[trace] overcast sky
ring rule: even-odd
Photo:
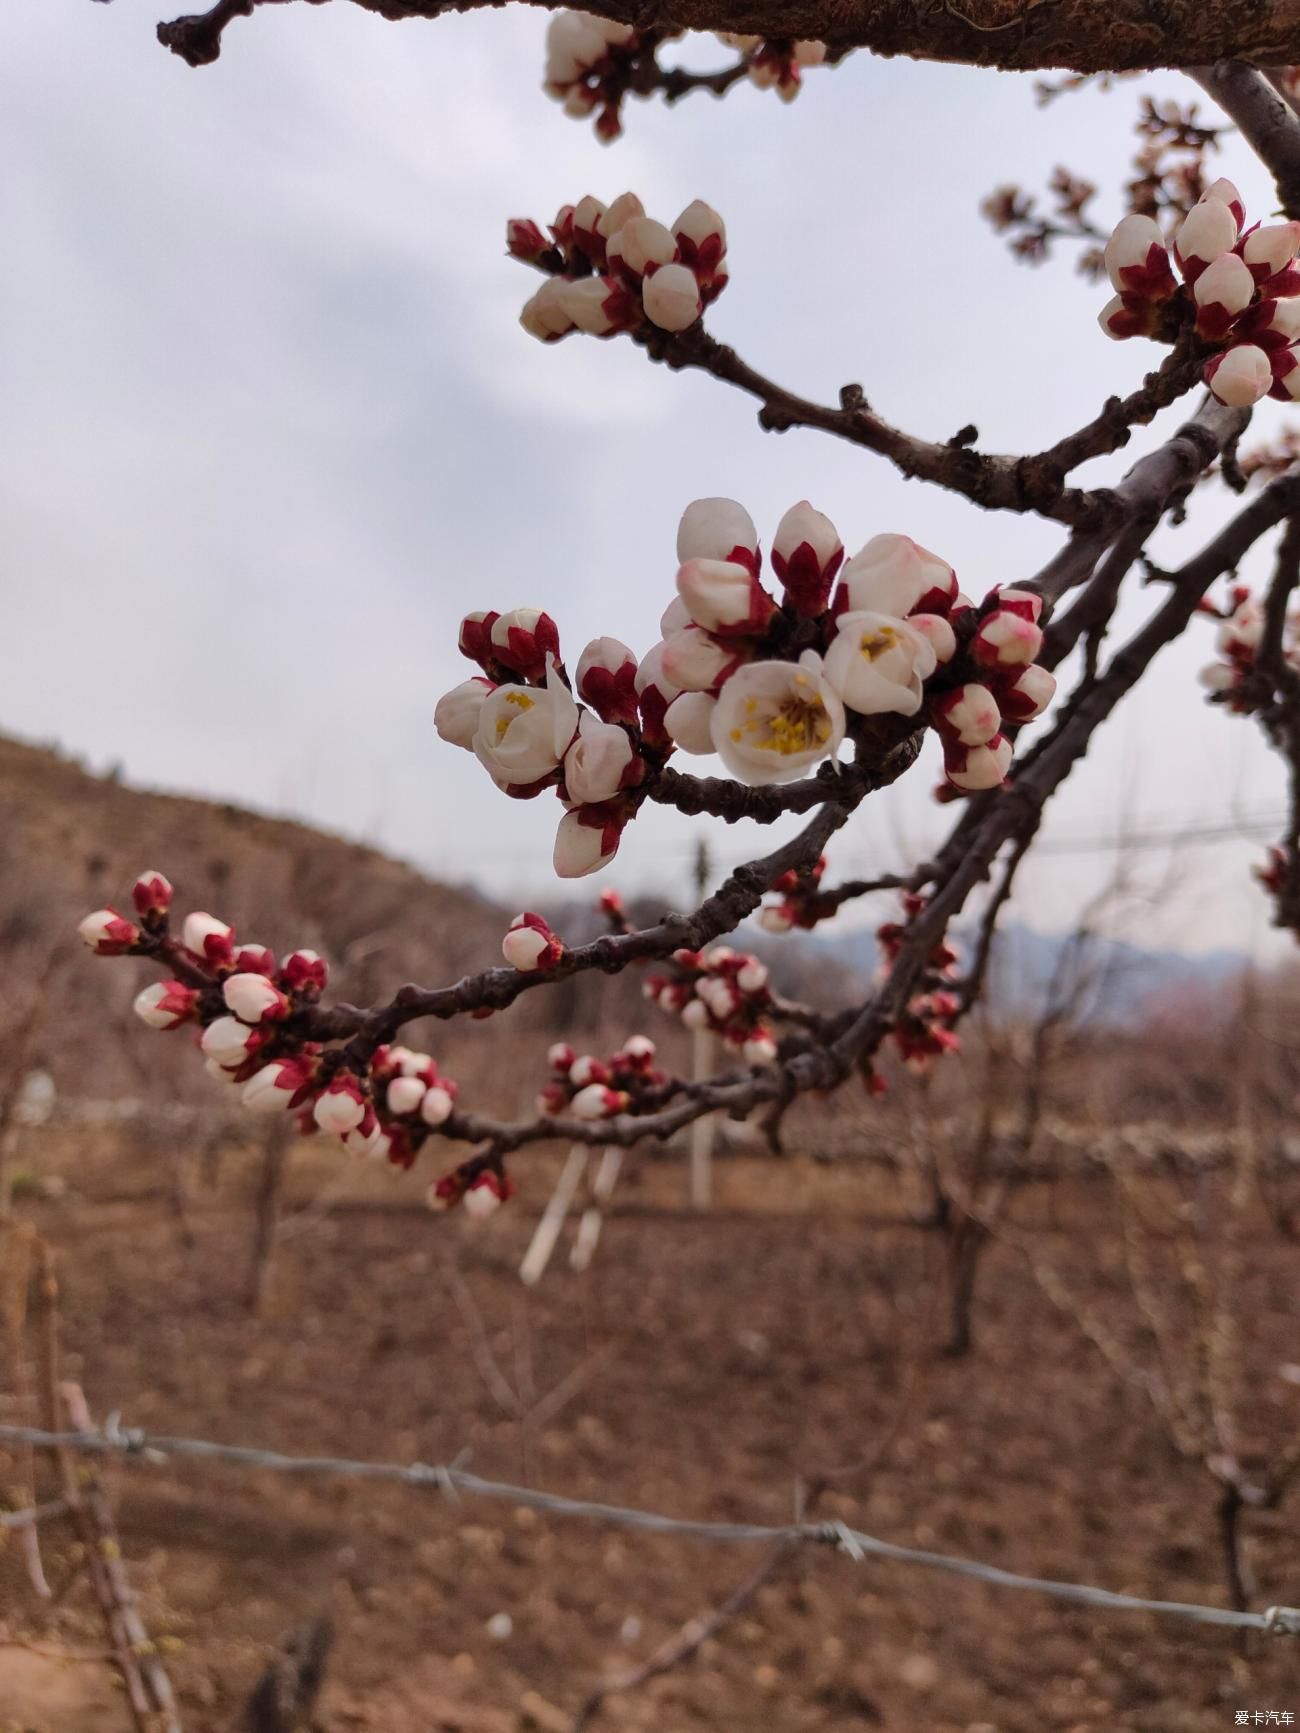
[[[766,542],[784,508],[805,495],[832,516],[851,551],[880,530],[904,531],[950,559],[970,594],[1033,574],[1061,539],[1053,525],[985,514],[951,496],[902,481],[883,461],[814,433],[763,434],[748,400],[705,377],[668,374],[624,341],[537,345],[516,322],[536,278],[503,255],[504,219],[633,188],[662,220],[701,195],[728,221],[732,281],[709,326],[783,384],[826,399],[852,378],[891,419],[939,438],[974,420],[988,449],[1033,450],[1073,427],[1160,358],[1153,345],[1110,343],[1094,323],[1104,292],[1076,277],[1067,257],[1037,272],[1015,264],[976,212],[981,197],[1008,178],[1039,185],[1059,160],[1102,182],[1102,215],[1117,216],[1140,85],[1075,96],[1039,111],[1028,78],[858,57],[811,76],[794,106],[752,89],[629,110],[627,137],[607,148],[540,93],[544,16],[528,9],[392,25],[349,5],[272,6],[231,26],[218,64],[192,71],[154,42],[158,0],[6,0],[0,11],[0,234],[0,549],[6,628],[0,635],[0,728],[122,766],[130,779],[300,816],[519,902],[546,887],[557,802],[510,802],[431,726],[435,699],[470,670],[455,652],[456,622],[468,607],[543,605],[557,618],[568,659],[602,631],[647,650],[673,588],[675,522],[692,497],[726,493],[747,503]],[[1282,812],[1283,779],[1249,723],[1206,709],[1195,685],[1210,629],[1167,652],[1052,808],[1046,834],[1058,845],[1026,878],[1019,914],[1044,930],[1067,924],[1106,862],[1067,845],[1138,827]],[[1149,931],[1187,949],[1259,943],[1268,909],[1247,876],[1258,842],[1181,849],[1183,892]],[[932,804],[934,742],[924,768],[858,813],[835,855],[836,870],[890,865],[939,836],[950,816]],[[655,810],[637,821],[600,883],[680,888],[701,823]],[[1207,488],[1185,528],[1155,544],[1172,561],[1233,508],[1223,489]],[[1222,160],[1259,216],[1273,205],[1254,161],[1230,142]],[[744,832],[718,832],[719,864],[742,858]],[[1251,438],[1280,426],[1281,406],[1265,403]],[[1153,434],[1094,471],[1116,475]],[[1194,89],[1170,74],[1152,88],[1186,98]],[[694,63],[717,62],[718,46],[694,41]]]

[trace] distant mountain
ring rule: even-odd
[[[1140,947],[1123,941],[1095,938],[1081,952],[1068,935],[1039,933],[1022,924],[1011,923],[999,929],[989,981],[989,1002],[1002,1011],[1029,1016],[1042,1011],[1054,993],[1070,992],[1072,983],[1079,983],[1085,1021],[1121,1026],[1133,1022],[1148,1005],[1192,992],[1202,994],[1225,986],[1247,964],[1245,954],[1225,949],[1196,954]],[[867,929],[835,934],[828,930],[805,941],[809,947],[832,957],[839,969],[866,981],[878,965],[880,953],[873,933]],[[955,934],[960,947],[964,932],[959,926]]]

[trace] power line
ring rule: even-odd
[[[1174,1601],[1146,1599],[1089,1585],[1023,1575],[975,1560],[886,1542],[838,1522],[800,1523],[780,1526],[695,1520],[556,1494],[480,1477],[457,1465],[402,1464],[327,1457],[299,1457],[261,1449],[123,1428],[114,1414],[102,1429],[89,1432],[55,1432],[13,1425],[0,1425],[0,1442],[118,1456],[128,1460],[162,1462],[171,1457],[190,1457],[242,1468],[296,1475],[322,1475],[387,1482],[440,1491],[454,1502],[462,1495],[508,1502],[555,1516],[600,1522],[642,1532],[726,1544],[809,1544],[830,1546],[860,1564],[870,1557],[950,1573],[1002,1588],[1040,1593],[1063,1601],[1114,1611],[1149,1613],[1205,1625],[1300,1636],[1300,1608],[1276,1606],[1259,1613]]]

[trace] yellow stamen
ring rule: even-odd
[[[826,745],[832,735],[832,723],[821,697],[809,699],[791,695],[783,699],[776,710],[768,715],[746,723],[744,731],[757,736],[751,743],[761,750],[775,752],[782,756],[801,754]],[[806,677],[801,677],[799,684],[811,684]]]
[[[860,640],[860,652],[867,659],[873,662],[881,657],[897,646],[899,634],[892,627],[884,626],[872,633],[865,633]]]

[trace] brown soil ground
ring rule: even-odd
[[[985,1268],[975,1355],[955,1362],[935,1354],[939,1238],[908,1223],[897,1192],[861,1170],[735,1160],[719,1167],[717,1209],[704,1219],[683,1212],[680,1169],[647,1165],[623,1188],[591,1271],[573,1274],[562,1249],[538,1289],[526,1294],[514,1275],[555,1164],[531,1157],[520,1201],[485,1225],[424,1212],[415,1181],[365,1174],[332,1209],[289,1222],[266,1315],[254,1320],[245,1304],[251,1174],[239,1165],[191,1204],[189,1241],[157,1172],[65,1158],[66,1197],[24,1206],[59,1253],[68,1362],[99,1416],[117,1407],[131,1424],[303,1452],[436,1462],[469,1450],[475,1471],[577,1495],[714,1519],[788,1520],[800,1480],[886,1452],[873,1473],[846,1476],[819,1509],[889,1539],[1147,1595],[1223,1603],[1214,1493],[1202,1470],[1178,1459],[1141,1388],[1117,1378],[1006,1245],[994,1245]],[[595,1682],[627,1669],[734,1589],[762,1554],[555,1520],[516,1507],[349,1481],[302,1480],[181,1464],[111,1468],[124,1556],[179,1693],[187,1733],[225,1730],[286,1630],[328,1608],[339,1636],[315,1723],[321,1733],[548,1733],[564,1729]],[[927,1729],[934,1733],[1221,1733],[1241,1711],[1300,1711],[1300,1649],[1293,1643],[1085,1609],[897,1565],[855,1563],[827,1552],[789,1563],[692,1663],[606,1703],[594,1726],[641,1730]],[[15,1637],[83,1652],[104,1644],[84,1582],[47,1610],[32,1596],[12,1543],[0,1563],[0,1727],[31,1733],[115,1733],[130,1721],[107,1667],[12,1645]],[[1261,1230],[1245,1269],[1240,1354],[1246,1453],[1284,1444],[1298,1416],[1295,1250]],[[1139,1355],[1143,1351],[1109,1196],[1078,1186],[1035,1238]],[[1300,1601],[1299,1507],[1249,1518],[1259,1605]],[[488,1351],[503,1379],[541,1397],[568,1380],[560,1411],[526,1427],[505,1413],[484,1374]],[[68,1573],[70,1535],[50,1525],[44,1562],[57,1592]],[[323,1174],[312,1156],[295,1167],[289,1213],[311,1200]],[[0,1490],[13,1493],[19,1465],[0,1456]],[[12,1369],[0,1366],[0,1396],[14,1413]],[[512,1632],[494,1637],[489,1621],[505,1612]]]

